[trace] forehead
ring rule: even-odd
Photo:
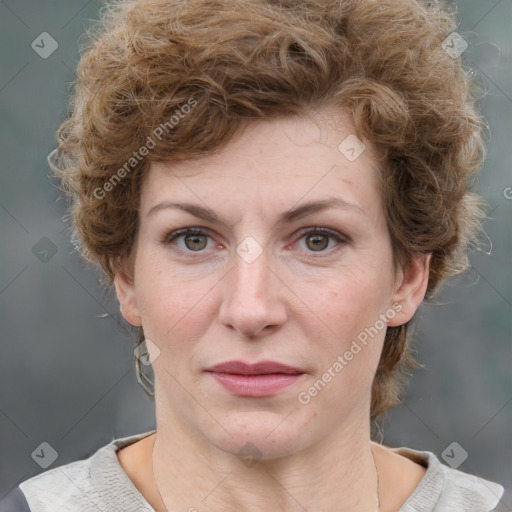
[[[204,201],[213,207],[221,208],[227,204],[247,209],[251,204],[260,205],[278,201],[282,207],[288,207],[297,202],[336,196],[360,206],[371,216],[377,215],[381,202],[377,179],[378,169],[374,158],[375,150],[369,142],[356,137],[350,117],[345,113],[325,110],[307,117],[284,118],[252,123],[221,150],[213,155],[179,163],[152,162],[143,184],[141,202],[141,215],[145,214],[158,202],[178,198],[198,202]]]

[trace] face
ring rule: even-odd
[[[377,171],[370,143],[357,159],[348,159],[338,145],[353,132],[348,117],[338,115],[336,123],[325,111],[310,118],[281,119],[254,124],[216,155],[179,164],[153,163],[142,185],[140,208],[140,225],[136,243],[133,272],[116,274],[115,285],[125,318],[132,324],[143,326],[153,360],[158,429],[179,429],[199,443],[206,443],[227,452],[236,453],[248,442],[256,446],[263,458],[271,459],[355,432],[368,422],[371,386],[388,325],[400,325],[409,320],[425,295],[429,258],[417,258],[410,268],[393,273],[392,250],[377,181]],[[254,367],[255,375],[247,376],[247,368],[232,366],[209,372],[216,365],[234,361],[246,363],[275,362],[292,368]]]

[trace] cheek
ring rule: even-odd
[[[204,323],[208,321],[208,298],[214,283],[209,278],[200,278],[190,279],[189,274],[181,274],[174,269],[170,269],[168,262],[163,261],[163,258],[149,255],[141,255],[137,268],[137,301],[143,324],[145,334],[148,338],[157,340],[164,350],[169,346],[173,345],[173,350],[190,345],[186,342],[197,338],[196,334],[202,331]]]
[[[316,393],[315,386],[323,390],[316,395],[315,402],[319,410],[331,410],[333,417],[341,417],[367,398],[379,360],[386,329],[385,324],[378,323],[379,330],[374,328],[382,311],[383,301],[375,287],[377,281],[373,281],[373,286],[364,281],[355,280],[350,282],[345,281],[343,289],[330,289],[324,296],[323,306],[324,310],[323,320],[328,329],[323,330],[324,336],[318,336],[316,340],[322,340],[321,345],[316,343],[312,350],[321,362],[320,373],[315,376],[306,392]],[[333,403],[337,404],[335,413],[332,407]]]
[[[370,272],[363,272],[340,277],[337,281],[333,280],[327,284],[327,289],[315,299],[328,326],[335,332],[346,332],[357,328],[362,329],[372,325],[386,306],[389,296],[389,291],[382,278]]]
[[[343,373],[354,385],[356,381],[371,379],[372,371],[366,371],[362,374],[360,369],[373,370],[377,366],[386,330],[386,324],[380,320],[380,316],[386,309],[389,290],[383,280],[369,271],[339,278],[336,282],[332,281],[325,292],[317,297],[318,310],[324,335],[316,339],[323,339],[322,347],[318,346],[319,354],[325,369],[331,367],[340,355],[342,357]],[[337,379],[338,383],[345,379]]]

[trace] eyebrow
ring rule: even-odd
[[[340,198],[329,198],[327,199],[308,202],[296,207],[287,210],[282,213],[277,220],[277,224],[282,224],[291,223],[312,214],[331,208],[336,208],[353,211],[367,217],[367,215],[361,207]],[[214,223],[225,224],[227,223],[211,209],[191,203],[164,201],[155,205],[148,211],[147,216],[152,215],[161,210],[172,208],[179,209],[188,213],[200,219]]]

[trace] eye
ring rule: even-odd
[[[176,245],[178,249],[184,252],[195,252],[197,253],[204,252],[208,245],[208,239],[211,238],[207,231],[201,228],[184,228],[176,230],[165,236],[162,242],[165,246],[172,245]],[[348,238],[335,231],[326,228],[314,227],[301,231],[299,240],[305,240],[306,252],[325,252],[329,245],[332,240],[336,242],[335,246],[344,244],[349,242]],[[176,243],[181,240],[183,244]]]
[[[348,238],[334,231],[326,228],[314,227],[302,232],[300,240],[305,239],[305,244],[309,252],[325,252],[325,249],[328,248],[330,241],[333,240],[337,242],[337,245],[343,244],[348,242]]]
[[[197,228],[184,228],[172,232],[168,235],[167,235],[163,241],[164,245],[169,245],[177,240],[182,239],[185,247],[179,247],[180,249],[185,251],[200,252],[207,246],[209,236],[203,229]]]

